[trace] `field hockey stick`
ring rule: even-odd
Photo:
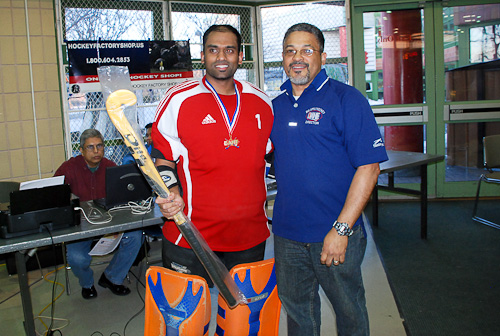
[[[126,145],[129,149],[135,160],[151,187],[160,197],[167,198],[170,192],[164,183],[143,143],[126,117],[124,111],[126,107],[130,107],[136,104],[137,99],[134,93],[128,90],[121,89],[115,91],[110,94],[106,101],[106,109],[111,120],[123,138]],[[178,228],[197,256],[221,294],[231,308],[236,306],[241,303],[246,303],[245,296],[240,290],[224,265],[210,248],[198,230],[181,210],[173,218]]]

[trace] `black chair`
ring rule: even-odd
[[[482,174],[478,182],[476,197],[474,205],[473,214],[473,220],[478,222],[492,227],[500,230],[500,224],[495,223],[484,218],[477,216],[478,203],[479,199],[480,192],[481,182],[493,183],[500,184],[500,170],[494,170],[500,168],[500,135],[485,136],[483,140],[484,150],[484,165],[488,172],[489,173]]]
[[[143,229],[143,233],[145,237],[144,242],[144,254],[146,261],[146,268],[150,266],[152,264],[156,264],[162,262],[162,260],[161,259],[157,260],[149,260],[150,253],[149,252],[149,241],[152,240],[161,240],[163,237],[162,229],[162,225],[155,225],[153,226],[147,227]]]

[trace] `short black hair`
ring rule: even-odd
[[[152,128],[153,124],[154,123],[149,123],[145,126],[145,130],[146,129]]]
[[[234,26],[223,24],[225,25],[213,25],[206,30],[203,36],[203,51],[205,51],[206,42],[210,33],[215,32],[228,32],[232,33],[236,36],[237,40],[237,48],[238,54],[241,50],[241,47],[242,39],[241,35],[236,28],[232,27]]]
[[[324,36],[320,29],[313,25],[308,23],[299,23],[292,26],[287,30],[283,39],[283,47],[284,45],[286,40],[289,35],[294,32],[301,31],[310,33],[314,35],[318,41],[320,49],[320,53],[323,53],[324,49]]]

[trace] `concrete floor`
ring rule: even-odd
[[[68,296],[65,291],[65,281],[64,268],[58,272],[55,290],[54,327],[61,327],[61,335],[123,335],[144,335],[144,287],[132,275],[128,286],[132,289],[132,293],[125,297],[114,296],[109,290],[96,286],[99,295],[97,299],[88,301],[81,297],[77,280],[71,272],[69,277],[72,293]],[[370,232],[363,267],[363,272],[370,323],[371,336],[401,336],[406,334],[380,258]],[[8,276],[5,265],[0,265],[0,322],[2,335],[24,335],[23,324],[24,319],[20,295],[16,294],[19,289],[16,275]],[[37,319],[35,323],[38,334],[42,335],[50,323],[51,309],[50,305],[52,294],[54,275],[54,267],[41,269],[46,279],[42,279],[40,270],[29,271],[29,275],[33,305],[33,310],[35,317],[39,315],[48,317]],[[322,335],[336,335],[335,315],[330,305],[322,294]],[[216,325],[217,301],[217,292],[215,288],[211,291],[212,303],[212,320],[209,334],[214,335]],[[157,241],[152,243],[151,260],[158,260],[160,255],[161,242]],[[279,335],[286,335],[286,313],[283,308],[281,314]],[[93,266],[96,283],[106,265]],[[144,266],[131,268],[136,275],[140,273],[139,279],[144,283]],[[268,242],[266,258],[272,257],[272,249],[273,241],[271,237]]]

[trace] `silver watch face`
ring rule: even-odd
[[[335,225],[335,229],[336,229],[339,235],[344,236],[350,236],[352,233],[352,231],[349,227],[347,223],[341,223],[337,222]]]

